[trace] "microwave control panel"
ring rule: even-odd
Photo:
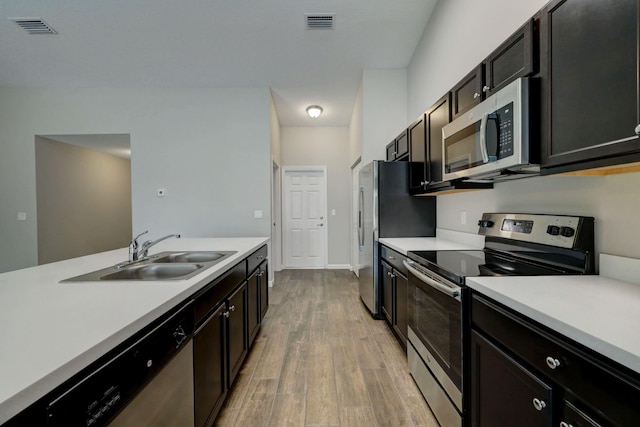
[[[506,106],[496,111],[494,114],[496,118],[497,131],[496,140],[497,140],[496,155],[497,159],[505,158],[514,155],[513,115],[513,101]]]

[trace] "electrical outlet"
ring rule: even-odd
[[[17,217],[18,220],[21,221],[26,221],[26,213],[24,212],[18,212]]]
[[[465,211],[461,211],[460,214],[460,221],[461,225],[466,225],[467,221],[467,212]]]
[[[255,219],[259,219],[263,217],[263,213],[262,210],[255,210],[254,213],[254,217]]]

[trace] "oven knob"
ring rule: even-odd
[[[561,228],[560,232],[562,236],[567,237],[571,237],[575,234],[575,230],[573,228],[569,227],[561,227]]]
[[[493,221],[489,220],[481,220],[478,222],[478,226],[482,228],[489,228],[493,227],[494,223]]]
[[[555,236],[559,235],[560,233],[560,227],[553,225],[549,225],[547,228],[547,234],[549,234]]]

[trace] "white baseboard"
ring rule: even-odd
[[[352,269],[350,264],[328,264],[327,267],[327,269],[345,269],[350,270]]]

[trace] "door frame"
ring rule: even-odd
[[[274,279],[274,272],[282,270],[283,265],[282,261],[283,257],[282,246],[282,213],[281,208],[282,204],[281,197],[281,168],[273,156],[272,157],[271,201],[271,263],[273,267],[269,269],[269,284],[273,287]]]
[[[350,249],[351,269],[358,278],[359,276],[359,242],[357,237],[358,229],[358,219],[359,209],[358,205],[359,185],[359,172],[362,166],[361,157],[358,157],[355,162],[351,166],[351,183],[352,187],[351,196],[351,210],[350,233],[351,251]]]
[[[327,269],[328,263],[328,246],[329,248],[328,233],[329,223],[327,213],[328,186],[327,173],[327,166],[283,166],[282,169],[281,189],[282,201],[281,207],[282,217],[282,264],[282,268],[286,269],[290,267],[286,263],[286,239],[284,236],[288,229],[287,218],[285,214],[286,210],[287,196],[287,192],[285,188],[286,184],[286,178],[287,172],[322,172],[322,177],[324,188],[323,200],[325,224],[324,229],[324,240],[325,244],[324,253],[324,266],[319,268],[323,269]],[[307,267],[310,269],[319,267]]]

